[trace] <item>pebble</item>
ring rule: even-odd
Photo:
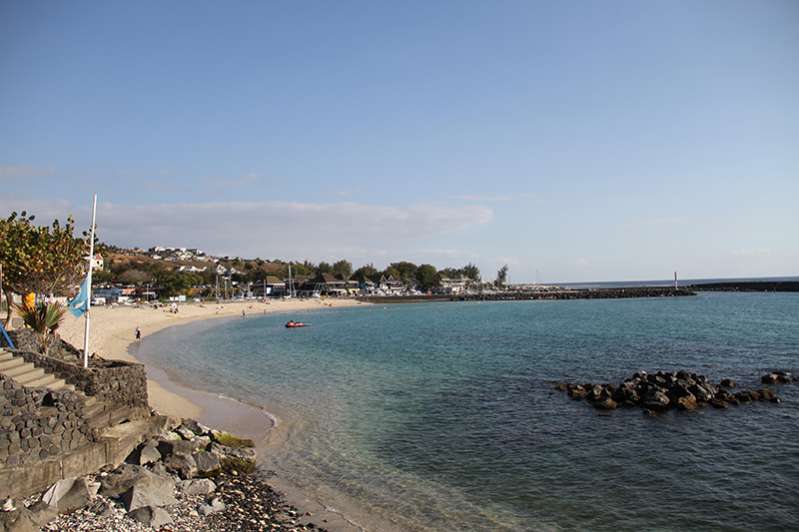
[[[313,524],[297,521],[297,509],[285,503],[281,495],[274,491],[266,482],[255,475],[233,475],[223,474],[216,478],[217,490],[214,494],[214,501],[218,500],[218,506],[224,505],[225,509],[202,517],[196,508],[207,503],[203,496],[180,496],[177,504],[164,508],[173,520],[168,530],[215,531],[258,531],[262,530],[289,531],[326,530]],[[117,501],[98,495],[90,506],[72,513],[61,515],[43,527],[41,531],[72,531],[103,532],[111,530],[118,532],[143,532],[152,530],[128,517],[123,507]],[[31,497],[24,502],[29,505],[36,501],[39,497]]]

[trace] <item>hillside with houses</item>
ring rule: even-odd
[[[98,304],[137,301],[205,299],[256,298],[268,297],[365,296],[452,295],[495,289],[505,284],[507,269],[500,270],[495,281],[483,282],[479,270],[473,263],[457,268],[448,267],[440,270],[431,264],[418,265],[407,261],[393,262],[381,270],[370,263],[353,270],[352,263],[343,259],[333,263],[304,261],[300,262],[210,255],[197,248],[155,246],[148,249],[118,247],[101,243],[95,256],[94,295]]]

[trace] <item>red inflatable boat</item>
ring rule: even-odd
[[[305,323],[301,322],[296,322],[292,320],[292,321],[287,322],[285,325],[286,328],[296,328],[305,327],[306,325]]]

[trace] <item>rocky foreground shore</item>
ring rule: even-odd
[[[19,532],[75,530],[98,531],[192,530],[235,531],[264,530],[286,531],[323,530],[310,522],[311,516],[289,505],[261,479],[255,475],[256,455],[252,441],[207,428],[193,420],[169,420],[162,433],[138,446],[119,467],[100,471],[93,475],[59,481],[40,495],[21,501],[6,500],[0,515],[0,532],[12,531]]]
[[[708,405],[720,409],[758,401],[782,402],[773,388],[765,387],[755,390],[743,390],[735,392],[736,382],[731,379],[723,379],[718,383],[713,382],[705,376],[685,371],[648,373],[641,370],[619,384],[567,383],[556,383],[555,389],[565,392],[574,400],[585,400],[595,408],[601,410],[613,410],[619,407],[640,407],[649,415],[673,409],[690,411]],[[773,371],[761,377],[761,383],[771,385],[791,383],[795,380],[791,373],[786,371]]]

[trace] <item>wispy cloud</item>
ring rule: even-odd
[[[425,241],[492,221],[493,210],[480,206],[466,206],[414,205],[399,207],[349,202],[333,203],[314,203],[266,201],[262,202],[222,202],[133,205],[102,202],[98,207],[98,230],[101,240],[121,245],[188,245],[202,247],[210,252],[243,256],[323,258],[355,252],[365,258],[380,256],[385,249],[414,251]],[[59,201],[26,201],[0,198],[0,211],[28,209],[42,221],[56,217],[62,218],[71,212],[85,225],[88,219],[88,207],[78,207]]]
[[[460,195],[452,196],[451,199],[469,202],[482,202],[491,203],[512,201],[514,197],[507,195],[478,194],[467,194],[465,195]]]
[[[523,200],[537,199],[538,195],[530,193],[521,192],[514,194],[478,193],[472,194],[464,194],[452,196],[448,199],[459,201],[481,203],[504,203]]]
[[[689,220],[683,216],[663,216],[661,217],[657,217],[645,218],[642,220],[634,222],[637,224],[641,223],[652,226],[670,226],[684,224]]]
[[[768,248],[741,248],[732,251],[732,255],[738,257],[743,257],[747,258],[754,257],[763,257],[767,256],[771,254],[772,250]]]
[[[0,179],[15,179],[52,176],[55,172],[54,168],[50,166],[43,166],[20,164],[8,164],[4,165],[0,165]]]

